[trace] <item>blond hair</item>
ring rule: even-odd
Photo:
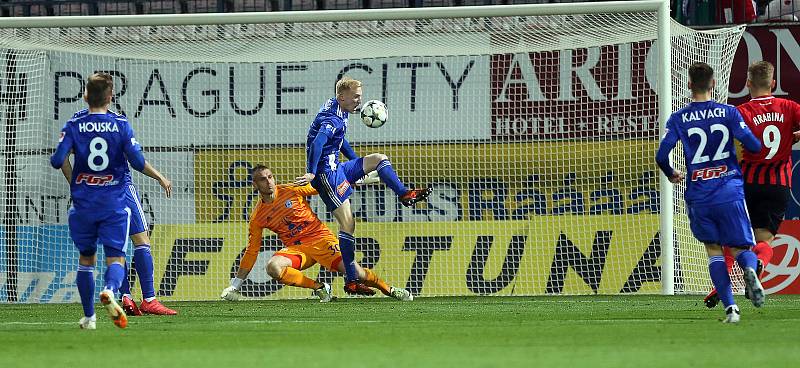
[[[352,78],[348,76],[343,76],[336,84],[336,92],[337,96],[342,94],[346,91],[350,90],[351,92],[357,88],[362,86],[362,83],[358,80]]]
[[[774,76],[774,67],[769,61],[755,61],[748,68],[748,80],[750,80],[752,87],[760,90],[771,89]]]

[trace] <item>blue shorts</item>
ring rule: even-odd
[[[753,231],[744,200],[730,202],[708,206],[689,206],[688,211],[691,231],[698,240],[705,243],[713,243],[725,246],[747,248],[755,245]]]
[[[124,257],[126,253],[129,225],[131,214],[128,208],[100,212],[94,211],[76,211],[73,206],[69,211],[68,220],[71,237],[81,255],[90,256],[96,254],[98,240],[103,244],[105,257]]]
[[[148,224],[141,203],[141,199],[137,190],[133,184],[128,184],[126,190],[126,197],[125,199],[127,207],[131,210],[130,227],[130,234],[132,235],[141,233],[149,230]]]
[[[351,184],[364,176],[363,165],[363,158],[360,158],[342,163],[333,171],[327,171],[323,173],[318,173],[310,184],[319,192],[320,197],[326,205],[326,209],[331,212],[340,207],[349,197],[353,192]]]

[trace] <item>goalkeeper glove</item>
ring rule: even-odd
[[[232,301],[236,301],[240,299],[241,295],[239,291],[233,286],[229,286],[223,290],[221,295],[220,297],[225,300]]]

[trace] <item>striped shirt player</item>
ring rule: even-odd
[[[775,235],[785,212],[789,201],[792,176],[792,146],[794,142],[794,132],[800,129],[800,103],[769,95],[752,98],[749,102],[739,105],[738,109],[745,121],[756,137],[760,137],[763,144],[762,149],[757,153],[744,152],[741,164],[745,185],[745,191],[748,208],[751,214],[754,228],[765,228]]]
[[[747,86],[750,91],[751,100],[737,107],[746,124],[761,141],[763,146],[758,153],[744,152],[741,163],[743,172],[745,199],[753,228],[756,242],[753,251],[757,256],[758,262],[756,273],[760,276],[764,266],[770,263],[773,253],[771,243],[777,233],[788,206],[792,176],[792,145],[797,139],[796,133],[800,128],[800,104],[793,101],[774,97],[770,93],[775,87],[774,66],[766,61],[755,61],[748,68]],[[715,289],[704,298],[705,307],[714,308],[720,300]],[[733,265],[733,257],[726,252],[725,260],[730,271]]]
[[[232,301],[239,299],[242,284],[252,269],[261,250],[264,229],[268,229],[276,234],[284,245],[282,249],[274,253],[268,262],[266,267],[268,275],[282,284],[312,289],[323,303],[331,300],[330,284],[311,280],[300,272],[318,263],[330,271],[344,272],[338,238],[321,222],[310,206],[307,197],[317,194],[317,190],[307,184],[302,186],[290,185],[276,185],[272,171],[261,165],[254,167],[252,172],[254,186],[259,193],[260,198],[250,218],[248,244],[239,264],[239,270],[236,277],[231,280],[231,285],[222,292],[221,298]],[[367,286],[377,288],[384,294],[399,300],[408,301],[413,300],[413,296],[406,290],[389,286],[372,271],[358,266],[359,276]]]

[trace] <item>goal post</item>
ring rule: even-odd
[[[701,247],[690,236],[680,189],[669,184],[654,164],[655,148],[669,113],[687,102],[686,61],[706,61],[717,70],[717,100],[725,101],[733,54],[743,27],[699,33],[670,21],[667,0],[345,11],[23,18],[0,18],[0,120],[3,227],[0,231],[0,302],[76,302],[78,298],[74,283],[77,259],[66,224],[69,195],[65,179],[47,164],[60,128],[73,112],[84,108],[81,98],[85,77],[98,70],[111,74],[116,84],[111,109],[128,116],[149,161],[174,182],[174,198],[165,199],[156,182],[134,171],[133,178],[142,195],[141,210],[150,224],[157,296],[165,300],[215,300],[234,274],[247,242],[247,221],[258,198],[250,183],[249,168],[266,163],[284,184],[304,172],[306,131],[318,108],[333,95],[335,80],[346,74],[364,82],[364,98],[386,102],[390,118],[382,128],[370,129],[351,116],[347,135],[359,155],[384,152],[407,185],[434,187],[432,199],[411,209],[402,207],[393,192],[381,184],[358,187],[351,200],[356,222],[357,258],[390,283],[422,296],[656,293],[700,293],[710,286]],[[242,292],[250,298],[305,298],[309,292],[280,285],[265,273],[264,264],[283,245],[266,230],[258,260]],[[341,287],[341,277],[314,265],[305,274]],[[338,227],[318,197],[309,202],[335,234]]]

